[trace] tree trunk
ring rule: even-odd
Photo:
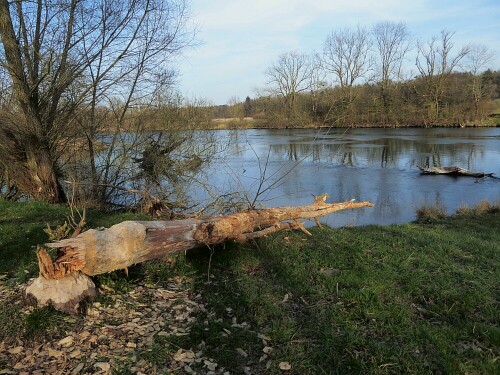
[[[17,148],[16,152],[17,156],[6,155],[7,160],[6,167],[12,180],[21,192],[29,195],[37,200],[42,200],[51,203],[62,203],[66,201],[66,195],[58,179],[57,169],[48,149],[35,140],[24,139],[13,139],[12,145]],[[5,136],[5,133],[0,132],[0,134]]]
[[[11,18],[9,0],[0,0],[0,40],[2,44],[4,59],[2,66],[8,72],[12,82],[12,96],[16,98],[24,117],[25,123],[19,126],[20,130],[13,131],[8,129],[1,129],[0,134],[4,139],[2,145],[6,150],[9,163],[8,168],[13,180],[22,192],[30,195],[34,198],[54,203],[64,202],[66,197],[57,177],[56,161],[47,141],[53,141],[57,138],[51,127],[52,122],[46,119],[42,120],[43,116],[38,93],[40,82],[30,82],[29,78],[37,77],[38,64],[30,65],[21,51],[21,45],[14,30],[14,24]],[[56,109],[58,100],[51,104]],[[12,146],[7,149],[6,144]],[[37,61],[39,56],[35,56]]]
[[[31,190],[28,185],[23,191],[29,193],[33,198],[51,203],[64,203],[66,200],[66,195],[58,179],[57,170],[48,150],[42,148],[38,150],[34,150],[27,155],[27,162],[28,172],[31,178]]]
[[[191,219],[172,221],[126,221],[102,231],[89,230],[75,237],[46,245],[58,249],[58,257],[53,261],[44,249],[38,251],[40,274],[39,280],[43,279],[48,281],[64,279],[78,272],[91,276],[126,268],[134,264],[150,260],[163,258],[173,253],[199,247],[223,243],[227,241],[241,241],[264,236],[281,230],[298,229],[310,235],[298,219],[315,219],[318,224],[317,218],[340,210],[374,206],[369,202],[359,202],[325,203],[326,196],[316,197],[314,204],[294,207],[289,206],[247,211],[225,216],[221,216],[204,219]],[[40,301],[51,301],[46,295],[46,287],[42,297],[38,295],[40,286],[26,291]],[[74,292],[69,287],[67,300],[73,302],[77,299]],[[61,300],[60,290],[56,299]]]

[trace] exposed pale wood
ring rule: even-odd
[[[96,296],[96,291],[95,286],[90,277],[80,272],[74,272],[59,279],[48,279],[41,276],[36,279],[27,287],[26,292],[28,299],[34,299],[39,307],[48,305],[52,305],[58,310],[71,313],[77,313],[80,306],[81,301],[86,298]]]
[[[422,174],[431,174],[435,175],[442,174],[457,176],[466,176],[479,178],[488,177],[492,177],[494,173],[473,172],[456,166],[442,167],[427,167],[417,166],[421,171]]]
[[[160,259],[170,254],[201,246],[219,244],[228,241],[240,241],[263,236],[280,230],[299,229],[305,233],[311,235],[298,220],[318,218],[340,210],[374,206],[369,202],[356,202],[326,203],[317,199],[314,204],[296,207],[290,206],[245,211],[225,216],[214,217],[207,219],[191,219],[171,221],[129,221],[123,222],[103,231],[89,230],[75,237],[46,245],[59,249],[59,256],[50,264],[43,249],[39,253],[41,275],[47,278],[60,278],[76,270],[91,276],[129,267],[134,264],[154,259]]]
[[[171,221],[126,221],[101,231],[89,230],[71,238],[46,245],[58,249],[58,256],[54,261],[45,250],[41,249],[37,253],[41,275],[26,289],[27,295],[36,300],[38,305],[52,304],[56,309],[73,313],[77,312],[80,302],[86,297],[95,295],[95,286],[87,275],[91,276],[109,272],[118,269],[125,269],[134,264],[150,260],[163,258],[169,254],[197,247],[217,244],[232,240],[243,241],[260,237],[282,230],[300,229],[307,235],[312,235],[298,219],[315,219],[340,210],[374,206],[369,202],[359,202],[325,203],[326,196],[316,197],[313,204],[295,207],[291,206],[254,210],[204,219],[190,219]]]

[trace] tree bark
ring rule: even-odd
[[[369,202],[357,202],[325,203],[326,196],[316,197],[314,204],[294,207],[288,206],[246,211],[224,216],[219,216],[206,219],[190,219],[171,221],[126,221],[101,231],[89,230],[75,237],[46,245],[58,249],[58,257],[53,261],[45,250],[41,249],[37,253],[39,261],[40,275],[36,282],[30,286],[29,294],[42,304],[57,299],[60,308],[70,312],[77,310],[72,304],[80,302],[74,291],[68,289],[68,298],[63,298],[59,287],[56,295],[51,297],[46,294],[54,280],[64,280],[74,277],[74,274],[91,276],[105,273],[120,269],[126,269],[131,265],[154,259],[160,259],[174,253],[198,247],[219,244],[228,241],[242,241],[265,236],[271,233],[284,230],[299,229],[311,236],[299,219],[315,219],[318,224],[317,218],[341,210],[374,206]],[[86,286],[84,296],[91,294]]]
[[[44,200],[53,203],[61,203],[65,201],[65,194],[58,180],[56,160],[50,146],[57,138],[52,128],[53,121],[44,120],[44,113],[39,96],[38,69],[39,56],[34,54],[34,61],[26,61],[30,54],[24,55],[24,61],[20,42],[15,33],[8,0],[0,0],[0,40],[3,47],[5,60],[1,65],[9,74],[12,81],[13,95],[17,100],[24,117],[24,123],[16,131],[5,126],[0,131],[4,147],[7,151],[4,156],[8,162],[7,167],[14,182],[22,192],[29,194],[34,198]],[[19,21],[22,29],[26,26],[22,17]],[[52,107],[57,107],[58,100],[53,102]],[[36,45],[41,40],[34,40]],[[40,4],[38,9],[40,13]]]
[[[309,233],[297,219],[313,219],[341,210],[373,206],[368,202],[356,202],[328,203],[318,200],[311,205],[294,207],[290,206],[254,210],[206,219],[191,219],[168,221],[126,221],[102,231],[89,230],[75,237],[46,245],[59,250],[59,256],[53,262],[46,258],[42,249],[39,253],[41,275],[49,279],[61,278],[74,271],[80,271],[91,276],[126,268],[134,264],[154,259],[160,259],[173,253],[207,245],[219,244],[228,241],[239,241],[264,236],[270,233],[290,229],[300,229],[309,235]]]

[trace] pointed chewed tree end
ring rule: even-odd
[[[80,272],[74,272],[64,277],[57,279],[48,279],[40,275],[26,289],[26,295],[29,300],[34,302],[39,307],[51,305],[57,310],[73,314],[78,313],[80,304],[84,299],[96,296],[96,287],[92,280],[86,275]]]

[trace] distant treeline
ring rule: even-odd
[[[392,85],[390,91],[385,94],[379,84],[367,84],[355,86],[353,90],[354,99],[349,104],[343,97],[341,87],[326,88],[321,91],[298,94],[296,107],[292,115],[283,109],[282,101],[277,97],[268,96],[250,100],[246,107],[242,105],[243,115],[265,120],[266,124],[271,127],[331,126],[454,126],[495,124],[495,114],[499,117],[500,97],[500,72],[488,71],[478,76],[467,73],[455,73],[450,76],[437,103],[428,94],[429,89],[425,80],[421,77]],[[477,98],[472,88],[479,83],[481,87],[481,96]]]
[[[219,118],[250,117],[260,121],[260,126],[271,127],[346,126],[456,126],[493,125],[500,122],[500,72],[489,70],[477,76],[469,73],[454,73],[450,75],[437,104],[428,93],[429,89],[426,80],[420,77],[391,85],[391,90],[385,93],[379,84],[364,84],[353,87],[353,100],[351,104],[343,100],[342,89],[338,87],[298,94],[293,114],[290,114],[284,106],[281,98],[274,96],[262,96],[255,99],[248,97],[244,103],[212,107],[212,117]],[[477,85],[481,87],[481,95],[478,97],[474,89]]]
[[[326,38],[322,52],[310,55],[294,51],[283,53],[266,71],[267,80],[266,85],[253,100],[249,97],[243,102],[231,99],[227,106],[214,107],[214,117],[253,117],[266,127],[345,126],[439,126],[494,125],[497,121],[494,117],[499,111],[500,72],[487,69],[495,55],[484,45],[469,44],[457,49],[453,40],[454,33],[446,30],[427,41],[413,41],[404,23],[382,22],[368,28],[360,27],[335,30]],[[413,66],[413,71],[404,68],[408,65]],[[414,64],[408,64],[413,58]]]

